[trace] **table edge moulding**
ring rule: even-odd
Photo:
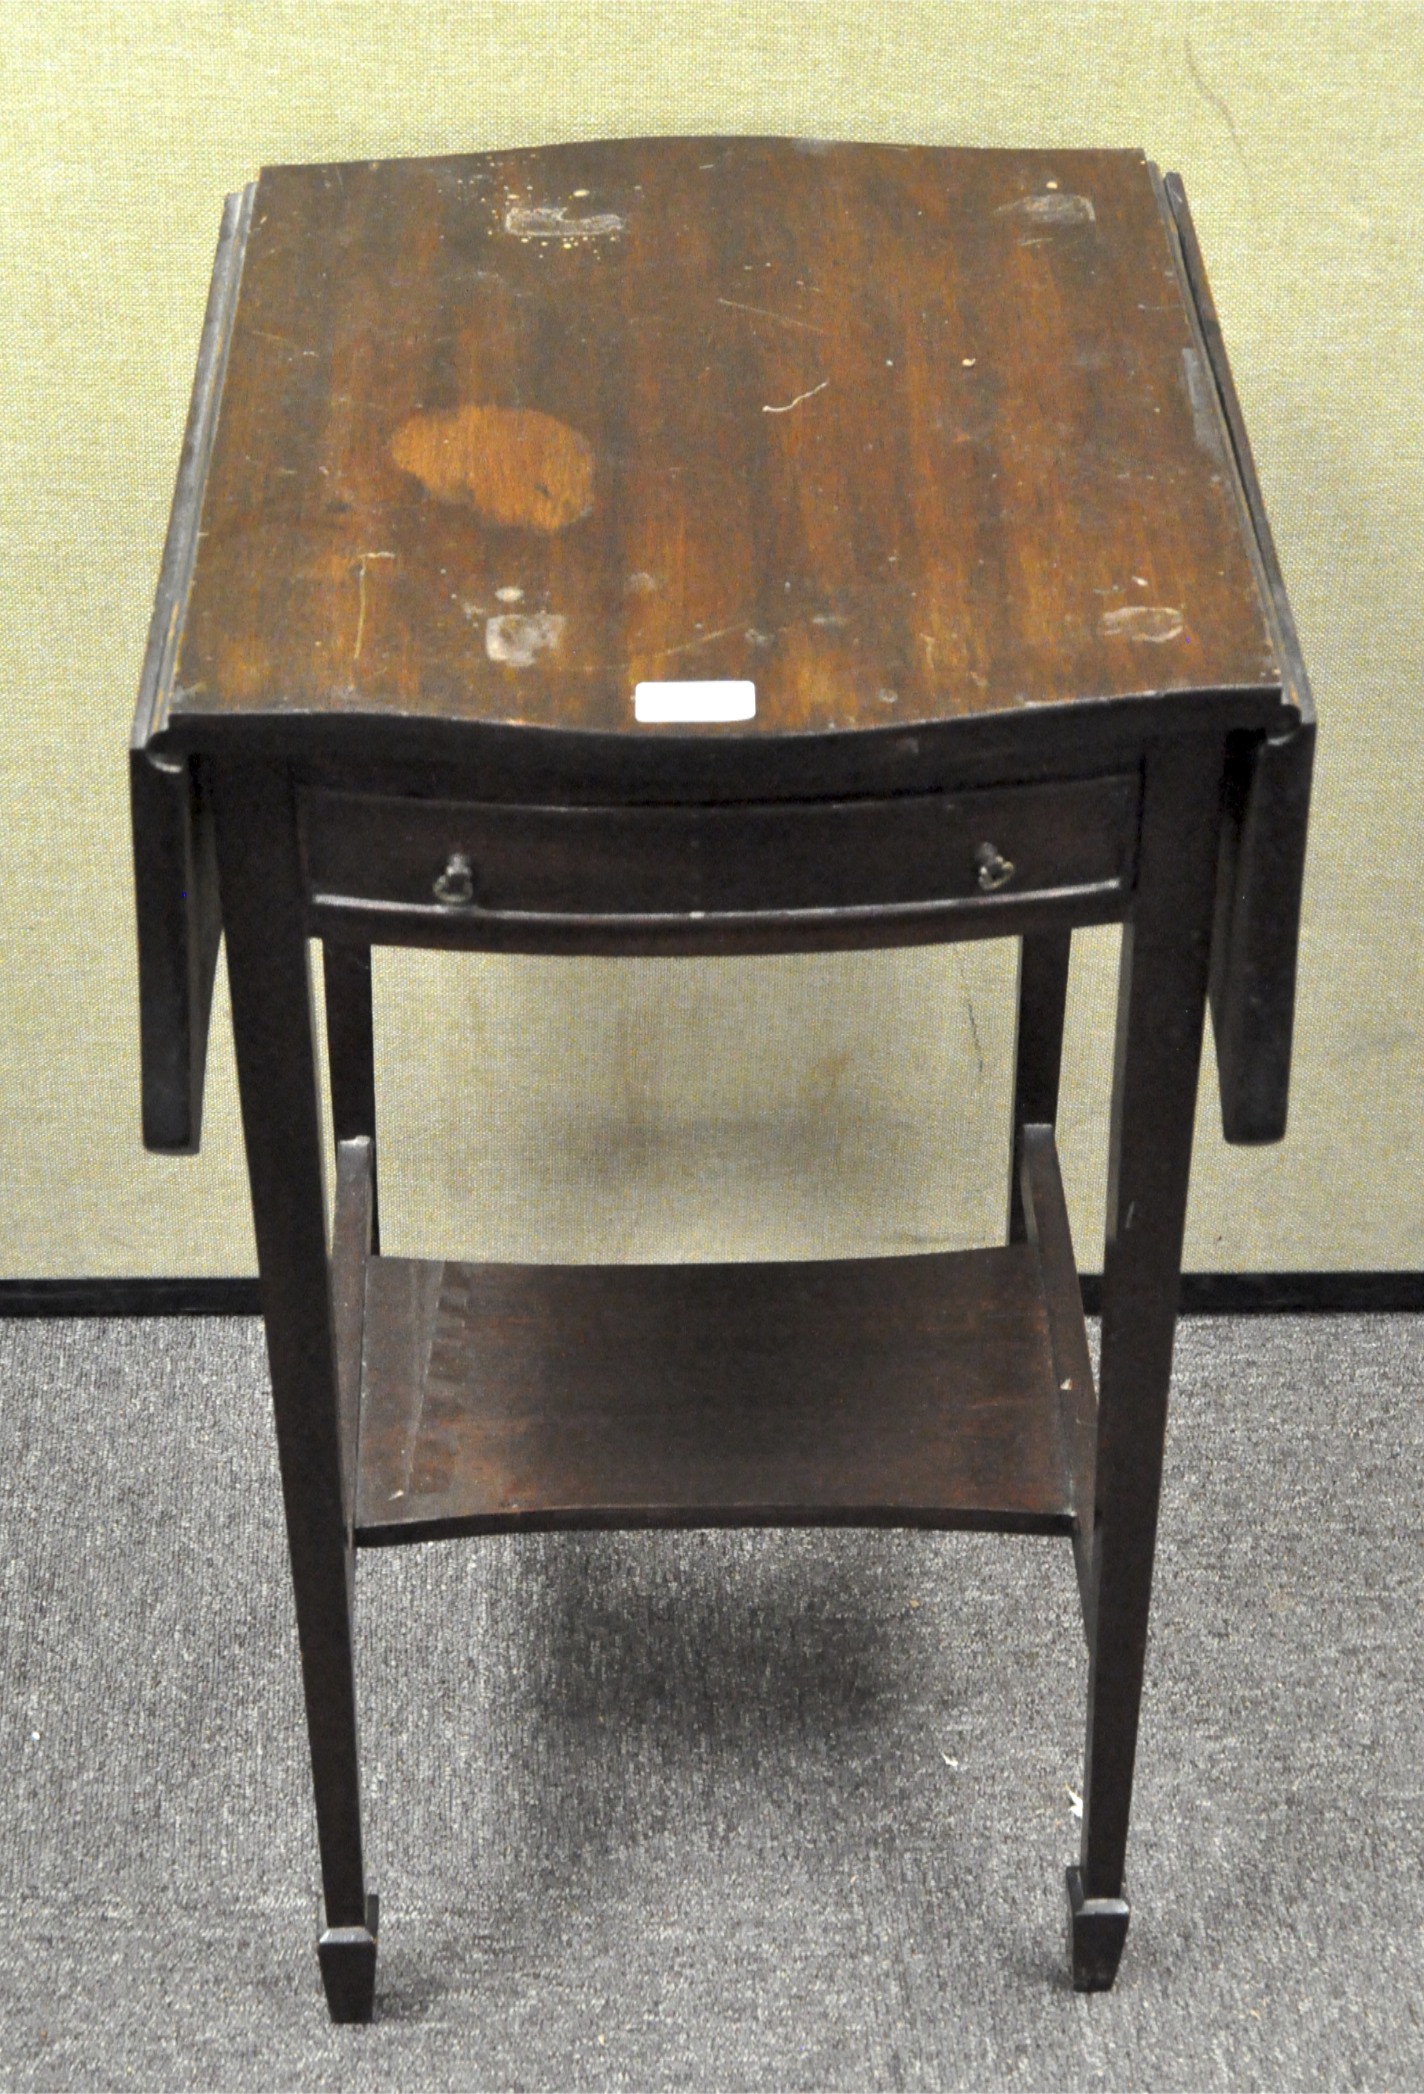
[[[1284,1135],[1315,711],[1183,185],[1135,153],[1003,153],[712,139],[615,141],[424,161],[269,171],[226,204],[130,747],[145,1144],[160,1153],[197,1151],[217,945],[224,940],[299,1635],[326,1916],[318,1957],[333,2019],[371,2018],[379,1915],[363,1865],[353,1641],[355,1551],[457,1535],[599,1527],[829,1524],[1059,1534],[1073,1549],[1089,1657],[1082,1850],[1067,1879],[1070,1969],[1080,1990],[1112,1985],[1128,1928],[1125,1858],[1202,1027],[1210,1009],[1226,1139],[1271,1142]],[[516,1266],[381,1256],[370,956],[373,943],[519,953],[714,954],[879,947],[988,936],[1021,941],[1005,1242],[965,1252],[776,1264]],[[1099,1375],[1092,1368],[1054,1135],[1071,933],[1122,924]],[[1106,609],[1080,617],[1071,594],[1123,542],[1129,510],[1202,615],[1099,587]],[[336,1178],[329,1233],[309,939],[322,940]],[[640,423],[577,328],[583,313],[625,364]],[[683,247],[717,294],[693,313]],[[1041,343],[1062,365],[1030,399]]]

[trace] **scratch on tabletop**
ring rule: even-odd
[[[652,650],[653,659],[663,659],[683,654],[697,649],[732,633],[744,630],[741,626],[729,626],[706,633],[679,644]]]
[[[780,324],[797,329],[825,334],[826,329],[818,325],[767,309],[719,296],[716,301],[719,305],[770,319]]]
[[[803,402],[817,395],[829,386],[830,380],[826,379],[816,386],[799,394],[789,402],[781,405],[763,404],[762,412],[779,414],[788,412]]]
[[[257,338],[269,341],[295,351],[304,357],[311,359],[317,358],[317,351],[309,348],[302,348],[288,337],[255,327],[251,332]]]
[[[395,561],[396,556],[393,551],[377,550],[360,554],[357,559],[356,568],[358,587],[358,619],[352,659],[353,664],[360,659],[366,614],[366,570],[368,562],[379,560]]]

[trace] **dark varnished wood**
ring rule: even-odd
[[[166,724],[197,735],[244,716],[436,717],[628,735],[629,755],[688,730],[630,727],[638,679],[746,677],[758,688],[754,721],[695,733],[697,742],[909,726],[1148,694],[1235,691],[1279,709],[1280,680],[1223,459],[1202,436],[1184,369],[1193,331],[1152,174],[1142,156],[655,139],[415,162],[266,170],[260,179],[196,577]]]
[[[1248,541],[1259,563],[1261,591],[1294,717],[1281,733],[1234,737],[1229,768],[1213,940],[1210,996],[1224,1133],[1230,1143],[1274,1143],[1286,1130],[1300,920],[1316,729],[1313,697],[1203,259],[1180,177],[1168,174],[1164,184],[1193,308],[1249,522]]]
[[[365,1135],[352,1139],[338,1138],[330,1265],[338,1390],[338,1423],[343,1514],[348,1544],[354,1533],[368,1262],[373,1252],[374,1186],[374,1149],[372,1140]]]
[[[1039,1260],[1024,1246],[935,1256],[761,1265],[517,1267],[378,1259],[369,1266],[358,1542],[369,1544],[464,1532],[590,1526],[841,1523],[1065,1532],[1071,1520]]]
[[[1066,1872],[1069,1965],[1075,1990],[1090,1992],[1108,1990],[1114,1984],[1131,1917],[1127,1900],[1120,1896],[1089,1897],[1084,1893],[1082,1869],[1071,1865]]]
[[[141,1101],[143,1140],[149,1151],[194,1155],[200,1147],[208,1033],[221,925],[211,817],[197,759],[177,756],[162,770],[137,751],[131,754],[129,783],[139,974]]]
[[[1071,1533],[1090,1648],[1084,1843],[1068,1884],[1074,1983],[1111,1984],[1128,1925],[1123,1876],[1208,954],[1228,1138],[1258,1139],[1282,1127],[1313,713],[1185,199],[1140,156],[653,139],[418,162],[268,171],[225,233],[132,747],[148,1139],[195,1146],[218,874],[312,1752],[327,1920],[320,1961],[335,2018],[370,2015],[377,1939],[361,1854],[351,1607],[354,1545],[528,1527],[813,1521]],[[521,1269],[379,1258],[370,944],[588,953],[786,951],[991,935],[1022,936],[1009,1245],[951,1256],[766,1266]],[[1071,929],[1123,919],[1100,1389],[1095,1396],[1053,1137]],[[637,681],[736,677],[755,684],[755,717],[718,726],[645,727],[632,713]],[[307,938],[323,938],[338,1193],[328,1260]]]
[[[322,899],[312,903],[311,929],[330,944],[344,939],[459,951],[627,956],[742,955],[893,947],[1041,932],[1120,920],[1125,898],[1116,882],[995,897],[855,907],[717,914],[586,915],[388,908],[378,904]]]
[[[375,1892],[367,1895],[364,1924],[347,1926],[325,1926],[318,1939],[317,1952],[331,2020],[339,2025],[369,2022],[372,2018],[379,1929],[379,1897]]]
[[[1020,940],[1011,1128],[1007,1241],[1024,1241],[1027,1233],[1022,1184],[1025,1127],[1034,1122],[1051,1128],[1056,1119],[1072,935],[1071,925],[1066,924],[1048,931],[1026,935]]]
[[[1228,761],[1218,877],[1210,994],[1224,1136],[1232,1144],[1270,1143],[1283,1139],[1287,1123],[1297,961],[1315,737],[1314,721],[1292,735],[1240,738]]]
[[[1290,1100],[1290,1063],[1307,830],[1315,754],[1315,721],[1292,735],[1242,736],[1229,755],[1217,882],[1217,910],[1210,971],[1210,1011],[1217,1041],[1217,1082],[1221,1091],[1221,1129],[1229,1142],[1256,1143],[1283,1139]]]
[[[216,426],[252,204],[251,189],[228,198],[217,249],[197,367],[130,741],[129,782],[140,994],[142,1121],[145,1146],[160,1152],[197,1153],[200,1138],[207,1042],[220,924],[212,823],[199,762],[189,753],[158,758],[149,745],[171,683],[197,545],[199,517]]]
[[[1191,325],[1200,342],[1211,398],[1193,401],[1199,427],[1207,411],[1216,414],[1227,439],[1226,450],[1248,526],[1244,540],[1264,595],[1263,607],[1274,659],[1279,664],[1290,713],[1282,729],[1293,733],[1313,729],[1317,718],[1314,699],[1255,464],[1253,452],[1229,362],[1225,341],[1181,176],[1170,173],[1159,179],[1186,294],[1186,308]]]
[[[1121,1898],[1150,1601],[1153,1559],[1209,958],[1223,755],[1219,742],[1184,738],[1147,752],[1138,899],[1122,940],[1110,1143],[1095,1475],[1092,1611],[1081,1868],[1083,1894],[1089,1900]]]
[[[1038,1251],[1065,1466],[1073,1512],[1072,1539],[1084,1620],[1090,1650],[1093,1643],[1094,1604],[1093,1552],[1097,1399],[1072,1238],[1052,1127],[1029,1123],[1021,1131],[1020,1191],[1026,1235]]]
[[[585,948],[600,920],[622,951],[639,937],[669,950],[697,950],[719,936],[762,950],[819,942],[825,924],[844,942],[859,928],[863,944],[891,943],[894,935],[951,936],[962,918],[987,915],[983,935],[1010,928],[1023,901],[1048,898],[1111,917],[1127,905],[1136,841],[1139,780],[1133,773],[1047,785],[879,800],[705,807],[544,807],[312,792],[304,802],[304,837],[314,930],[341,929],[510,949]]]
[[[366,1141],[366,1175],[369,1185],[369,1249],[379,1251],[379,1217],[375,1170],[376,1102],[375,1097],[371,951],[368,943],[327,943],[323,950],[323,986],[333,1132],[338,1147],[349,1140]]]
[[[425,767],[416,795],[430,791],[435,772],[454,763],[482,797],[582,798],[826,797],[854,792],[920,791],[1015,776],[1023,779],[1133,761],[1145,735],[1198,720],[1236,731],[1231,818],[1224,845],[1213,999],[1229,1139],[1265,1139],[1283,1127],[1290,1007],[1312,722],[1308,691],[1219,333],[1184,200],[1174,177],[1164,186],[1134,154],[1074,156],[1075,169],[1094,168],[1119,201],[1106,217],[1094,202],[1090,221],[1071,200],[1087,191],[1048,171],[1052,156],[837,147],[829,154],[774,141],[720,141],[715,147],[675,140],[525,154],[488,160],[274,171],[260,213],[258,230],[267,256],[262,297],[268,305],[289,296],[290,308],[281,328],[263,326],[262,312],[252,309],[256,277],[249,272],[230,381],[224,384],[224,424],[231,430],[245,412],[251,448],[227,493],[212,498],[233,513],[225,527],[215,519],[204,527],[210,542],[191,603],[183,602],[196,544],[196,507],[207,473],[194,474],[193,456],[206,458],[208,438],[188,450],[161,599],[134,731],[134,825],[139,911],[147,1129],[151,1147],[193,1147],[215,940],[199,768],[190,763],[191,752],[222,743],[225,723],[237,719],[246,747],[275,747],[321,765],[326,779],[351,784],[416,765]],[[351,438],[356,421],[369,420],[395,367],[407,374],[426,354],[436,382],[448,383],[448,345],[488,326],[507,335],[513,311],[521,315],[519,356],[541,344],[538,372],[560,368],[558,315],[568,319],[584,266],[604,238],[597,225],[549,238],[549,223],[526,215],[539,207],[516,196],[520,168],[524,187],[571,171],[560,153],[603,155],[610,179],[625,164],[627,192],[668,155],[670,222],[697,197],[688,186],[688,153],[698,155],[694,172],[730,183],[743,198],[773,195],[779,208],[784,184],[807,208],[819,160],[837,198],[867,210],[877,230],[875,298],[870,301],[876,326],[909,297],[904,280],[882,294],[891,256],[903,246],[922,282],[922,203],[915,200],[931,172],[939,179],[941,206],[971,225],[975,181],[1038,181],[1000,214],[1003,224],[1015,226],[1016,269],[1052,261],[1052,295],[1024,304],[1024,283],[1014,275],[1010,322],[1013,354],[1063,369],[1063,328],[1078,328],[1074,354],[1088,374],[1113,357],[1136,370],[1154,328],[1167,327],[1180,350],[1175,452],[1170,445],[1142,485],[1169,484],[1163,476],[1170,456],[1180,465],[1185,426],[1180,419],[1184,400],[1198,465],[1225,516],[1235,504],[1240,560],[1253,572],[1272,653],[1284,679],[1249,686],[1178,685],[1166,677],[1132,691],[1110,678],[1089,679],[1058,703],[1046,687],[1018,693],[1026,702],[1007,707],[946,701],[913,722],[898,704],[860,721],[858,732],[781,731],[764,703],[755,733],[723,729],[608,733],[592,728],[587,708],[559,698],[558,716],[542,729],[497,718],[498,709],[452,697],[448,711],[367,702],[355,682],[334,682],[310,703],[277,678],[268,694],[271,704],[235,715],[211,680],[178,675],[177,640],[200,629],[206,617],[240,634],[242,589],[262,595],[259,622],[272,643],[289,654],[302,643],[298,610],[321,580],[300,554],[313,500],[328,504],[332,528],[385,511],[328,493],[326,481],[349,470],[360,479],[368,453]],[[1033,538],[1048,512],[1043,506],[1092,481],[1112,447],[1123,383],[1095,385],[1091,416],[1070,417],[1056,431],[1067,447],[1043,458],[1034,502],[1009,504],[994,528]],[[702,295],[683,273],[653,283],[622,234],[608,234],[622,256],[623,288],[615,302],[579,312],[580,341],[602,324],[666,336],[677,296],[696,300]],[[821,941],[831,945],[961,934],[955,923],[864,923],[785,926],[767,945],[746,929],[711,926],[703,932],[707,950],[784,950]],[[518,295],[459,236],[461,216],[490,185],[481,179],[502,168],[510,178],[501,227],[512,210],[521,230],[484,241],[530,279],[519,278]],[[906,389],[895,395],[866,395],[870,426],[883,416],[884,444],[918,460],[933,418],[926,419],[923,370],[911,387],[909,361],[886,365],[900,370]],[[994,487],[1005,481],[997,446],[1021,447],[1043,419],[1000,386],[993,425],[970,439],[956,426],[953,448],[980,460]],[[1140,299],[1141,316],[1130,316],[1131,301],[1105,316],[1104,286],[1124,270],[1154,267],[1152,243],[1160,236],[1175,275],[1179,310],[1174,320]],[[484,521],[474,503],[450,500],[438,472],[421,514],[438,538],[439,515],[484,536],[492,547],[563,537],[571,527]],[[205,341],[191,427],[212,432],[214,387],[223,370],[240,257],[228,238],[215,276],[213,311],[221,316],[221,357]],[[915,324],[928,327],[931,305],[942,321],[968,264],[952,240],[940,239],[931,278],[937,291]],[[399,251],[426,288],[395,317],[379,305],[391,255]],[[358,547],[354,557],[358,625],[386,563],[375,557],[390,547]],[[560,933],[545,918],[545,950],[582,950],[581,941],[606,939],[606,925],[572,920]],[[838,509],[838,531],[860,561],[882,541],[853,528],[856,512]],[[1016,602],[1026,592],[1006,586],[1036,571],[1032,562],[991,562],[984,589],[996,575]],[[625,950],[666,951],[692,949],[651,924]],[[1092,266],[1068,268],[1069,235],[1092,230]],[[435,214],[405,248],[391,236],[427,203]],[[1170,654],[1177,643],[1121,640],[1133,660]],[[943,520],[938,509],[914,508],[914,545],[935,545],[922,526]],[[832,278],[849,297],[855,291],[853,240]],[[1150,189],[1161,221],[1146,233],[1135,214]],[[1190,564],[1210,565],[1215,526],[1193,544]],[[1148,388],[1132,413],[1156,421],[1163,403]],[[651,447],[644,462],[653,471],[666,417],[639,440]],[[1172,518],[1171,529],[1190,523],[1175,494],[1157,507]],[[733,245],[756,229],[740,220],[718,221]],[[597,512],[599,543],[618,536],[608,510]],[[490,943],[517,949],[518,932],[501,925]],[[245,221],[252,195],[230,200],[229,218]],[[1137,515],[1137,496],[1107,505],[1115,516]],[[982,265],[983,224],[964,236]],[[798,448],[795,471],[809,470],[820,452]],[[417,935],[386,920],[378,929],[396,940]],[[490,616],[542,615],[515,611],[495,596]],[[247,561],[254,544],[273,548],[272,562]],[[330,268],[320,247],[329,234],[341,265]],[[216,594],[206,612],[208,567],[216,560]],[[813,502],[820,480],[797,496],[794,513]],[[397,465],[406,494],[426,483]],[[418,611],[416,596],[402,613],[404,632]],[[222,596],[223,572],[239,598],[227,604]],[[299,341],[301,331],[319,323],[320,340]],[[497,665],[504,679],[525,675],[507,663]],[[717,307],[723,315],[736,315],[747,301]],[[949,521],[969,529],[962,506]],[[225,538],[229,549],[219,556],[210,541]],[[966,169],[987,163],[966,187]],[[729,246],[724,259],[746,273]],[[412,460],[411,437],[396,447]],[[265,458],[257,487],[252,461]],[[984,606],[975,598],[968,608],[979,619]],[[478,943],[451,937],[447,925],[441,942]],[[1065,282],[1073,297],[1060,313]],[[545,313],[548,325],[533,325],[534,313]],[[800,294],[812,280],[801,268]],[[316,667],[321,649],[312,650],[308,667]],[[786,497],[780,482],[766,492]]]
[[[215,816],[236,1057],[303,1676],[327,1927],[364,1929],[367,1910],[361,1844],[356,1703],[352,1660],[351,1557],[343,1489],[337,1337],[327,1253],[321,1122],[303,894],[290,782],[282,767],[222,763],[214,766]],[[356,1306],[349,1303],[343,1322],[349,1337]]]

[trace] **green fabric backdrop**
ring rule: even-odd
[[[0,624],[0,1272],[14,1276],[250,1272],[253,1259],[221,981],[201,1159],[151,1159],[140,1147],[124,749],[223,194],[270,161],[446,152],[586,135],[758,131],[930,142],[1137,145],[1186,177],[1323,718],[1290,1137],[1275,1151],[1227,1151],[1205,1081],[1187,1261],[1204,1269],[1416,1267],[1424,1130],[1420,1007],[1421,777],[1415,728],[1424,663],[1424,363],[1419,356],[1424,10],[1377,4],[943,4],[816,0],[716,6],[598,0],[223,5],[39,1],[6,9],[0,39],[0,511],[4,528]],[[893,955],[693,964],[378,957],[378,1049],[388,1249],[549,1258],[832,1254],[991,1240],[1001,1227],[1013,951],[999,944]],[[1098,1263],[1115,936],[1092,933],[1076,949],[1062,1143],[1081,1263]]]

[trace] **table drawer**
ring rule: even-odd
[[[777,916],[798,912],[881,911],[960,902],[978,909],[1028,896],[1125,891],[1132,881],[1139,792],[1136,772],[1088,780],[836,802],[607,807],[521,805],[417,799],[311,789],[304,798],[304,827],[308,880],[314,911],[415,915],[439,923],[486,918],[677,920]]]

